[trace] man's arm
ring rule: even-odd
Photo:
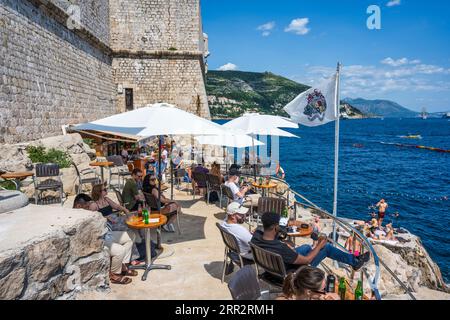
[[[320,251],[327,243],[327,242],[326,238],[320,238],[318,243],[316,247],[306,256],[298,255],[296,259],[293,264],[300,265],[306,265],[310,264]]]

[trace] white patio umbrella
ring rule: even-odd
[[[222,127],[222,126],[166,103],[159,103],[107,117],[102,119],[75,126],[73,130],[91,130],[106,131],[121,134],[129,134],[140,137],[144,139],[153,136],[159,136],[159,157],[158,161],[159,167],[159,172],[158,177],[160,191],[161,189],[161,152],[162,136],[167,135],[232,135],[232,130]]]
[[[262,115],[258,113],[247,113],[242,116],[238,118],[232,120],[224,124],[223,123],[223,127],[241,131],[247,134],[254,135],[268,135],[272,136],[297,137],[297,136],[286,131],[279,129],[280,127],[287,128],[298,128],[298,124],[294,122],[287,118],[278,116],[268,115]],[[256,157],[254,157],[254,176],[256,180]],[[254,147],[253,145],[253,152],[255,152]]]

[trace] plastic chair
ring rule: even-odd
[[[240,248],[239,247],[238,242],[235,236],[226,230],[217,222],[216,225],[220,232],[225,246],[224,257],[224,261],[221,280],[223,284],[225,274],[226,266],[229,258],[231,263],[233,263],[241,268],[243,268],[245,265],[254,264],[253,260],[246,258],[244,258],[240,252]]]
[[[193,189],[193,199],[195,199],[195,195],[196,189],[206,189],[206,193],[208,193],[208,191],[207,178],[206,173],[192,171]],[[199,184],[204,185],[204,186],[200,187]]]
[[[106,157],[107,161],[113,162],[114,163],[114,167],[108,167],[110,176],[109,183],[111,188],[111,186],[112,176],[117,175],[118,179],[118,182],[119,190],[122,190],[122,186],[121,179],[122,177],[123,186],[125,183],[125,177],[131,176],[131,172],[129,170],[128,166],[123,161],[123,160],[122,156],[118,155],[114,156],[110,156]]]

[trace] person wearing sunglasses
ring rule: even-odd
[[[275,300],[340,300],[339,294],[334,293],[329,293],[325,292],[326,283],[325,272],[315,267],[307,266],[302,266],[297,271],[288,274],[283,283],[282,294]]]
[[[128,179],[123,189],[122,193],[122,197],[126,207],[129,211],[134,211],[138,210],[139,205],[143,205],[145,200],[143,194],[139,192],[138,185],[142,184],[143,173],[141,169],[135,167],[131,174],[131,179]]]

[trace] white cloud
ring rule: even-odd
[[[237,66],[234,64],[232,63],[228,63],[218,68],[218,70],[223,71],[232,71],[237,70]]]
[[[265,37],[270,35],[271,34],[270,31],[264,31],[263,33],[262,31],[262,36],[264,36]]]
[[[395,60],[390,57],[387,58],[383,59],[381,62],[382,64],[389,65],[393,67],[397,67],[410,64],[409,65],[419,64],[422,62],[418,59],[410,60],[407,58],[403,58]]]
[[[397,6],[401,4],[401,0],[393,0],[389,1],[386,5],[388,7]]]
[[[300,18],[292,20],[289,26],[285,28],[284,32],[292,32],[298,35],[306,35],[310,30],[307,26],[309,22],[309,18]]]
[[[257,27],[257,30],[262,31],[262,36],[268,36],[270,35],[272,30],[274,29],[276,24],[275,23],[274,21],[271,21]]]

